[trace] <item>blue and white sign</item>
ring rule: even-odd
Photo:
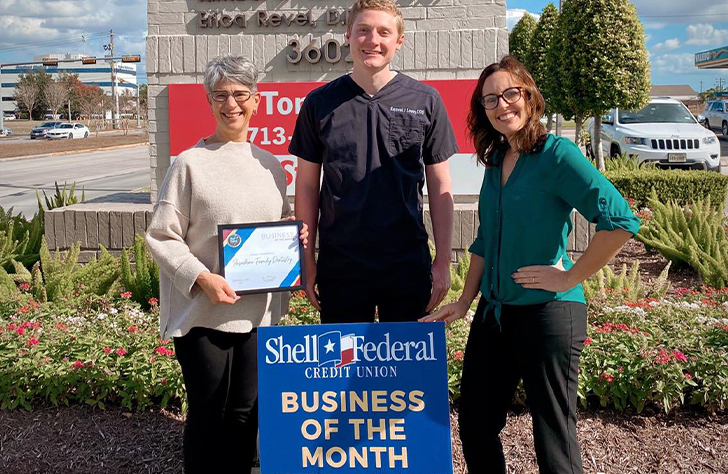
[[[447,474],[453,473],[449,410],[444,323],[399,323],[259,327],[258,332],[258,355],[261,474],[341,473],[369,472],[386,473]]]

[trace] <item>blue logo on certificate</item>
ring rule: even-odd
[[[221,272],[233,290],[240,294],[295,290],[303,287],[302,247],[299,240],[299,234],[302,223],[298,221],[282,221],[270,223],[223,225],[218,226],[218,241]]]
[[[453,473],[450,429],[444,325],[440,323],[384,323],[273,327],[258,327],[258,355],[261,474],[341,473],[372,472],[384,473],[447,474]]]

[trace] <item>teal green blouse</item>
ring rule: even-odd
[[[479,215],[480,223],[475,241],[469,248],[470,252],[484,258],[484,272],[479,289],[489,304],[488,310],[494,309],[496,318],[500,322],[501,305],[528,305],[556,301],[585,302],[582,285],[558,293],[543,290],[525,289],[514,281],[511,275],[520,268],[531,265],[555,265],[560,259],[567,270],[574,265],[566,253],[568,235],[572,230],[571,214],[575,209],[596,226],[596,231],[622,229],[636,236],[641,222],[632,212],[627,202],[607,179],[586,159],[573,141],[549,134],[541,152],[520,155],[505,186],[501,187],[500,151],[494,155],[495,166],[486,169],[479,197]]]

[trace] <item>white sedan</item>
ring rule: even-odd
[[[88,137],[90,133],[88,128],[81,123],[63,123],[56,128],[49,130],[46,134],[46,138],[51,139],[63,139],[84,138]]]

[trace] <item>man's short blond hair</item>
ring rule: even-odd
[[[395,18],[399,35],[401,36],[404,32],[404,20],[401,12],[397,6],[394,0],[357,0],[352,7],[349,12],[347,24],[347,31],[351,34],[351,28],[357,16],[364,11],[369,10],[377,10],[389,13]]]

